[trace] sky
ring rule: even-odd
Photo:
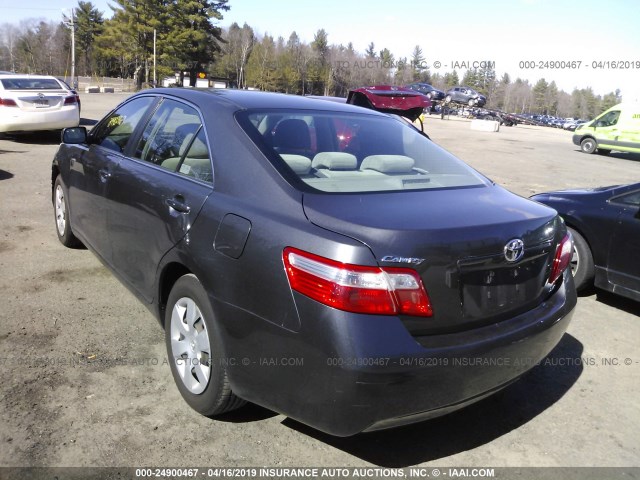
[[[444,73],[452,70],[455,64],[461,79],[465,66],[484,61],[494,62],[499,77],[506,72],[514,79],[520,77],[534,83],[542,77],[549,82],[555,80],[558,87],[570,93],[573,89],[591,86],[600,96],[619,88],[625,101],[640,101],[640,4],[635,0],[458,0],[452,2],[425,0],[406,0],[398,4],[385,0],[350,1],[344,0],[325,0],[318,2],[299,0],[229,0],[231,8],[217,24],[226,28],[233,22],[249,24],[257,33],[288,38],[294,29],[303,41],[310,42],[319,28],[324,28],[331,44],[353,44],[356,50],[364,52],[370,42],[374,42],[377,51],[387,47],[396,58],[410,57],[415,46],[420,45],[430,71]],[[22,0],[16,8],[16,0],[0,0],[0,22],[16,23],[27,18],[61,19],[63,11],[78,5],[76,0]],[[91,0],[108,18],[111,14],[108,0]]]

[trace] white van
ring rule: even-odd
[[[580,146],[582,153],[593,153],[608,154],[613,150],[640,153],[640,103],[620,103],[602,113],[593,120],[577,127],[573,136],[573,143]]]

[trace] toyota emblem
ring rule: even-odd
[[[518,261],[523,257],[524,253],[524,242],[520,239],[512,239],[505,245],[504,250],[504,254],[506,261],[510,263],[514,263]]]

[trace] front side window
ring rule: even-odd
[[[129,139],[140,121],[143,117],[149,107],[155,99],[154,97],[139,97],[121,106],[101,122],[91,133],[90,139],[92,144],[96,144],[117,152],[123,152]]]
[[[395,118],[376,115],[318,111],[285,111],[268,111],[238,112],[238,119],[241,125],[268,158],[275,158],[307,186],[323,192],[371,192],[422,189],[467,187],[487,185],[488,181],[452,155],[436,145],[414,128]]]
[[[636,206],[640,206],[640,191],[636,191],[616,198],[613,200],[617,203],[622,203],[626,205]]]
[[[620,111],[611,111],[606,114],[597,121],[596,127],[607,127],[616,125],[618,121],[620,115]]]

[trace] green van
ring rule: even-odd
[[[581,151],[585,153],[592,153],[596,151],[601,154],[608,154],[613,150],[640,153],[640,103],[622,103],[608,109],[593,120],[578,127],[573,136],[573,143],[580,146]]]

